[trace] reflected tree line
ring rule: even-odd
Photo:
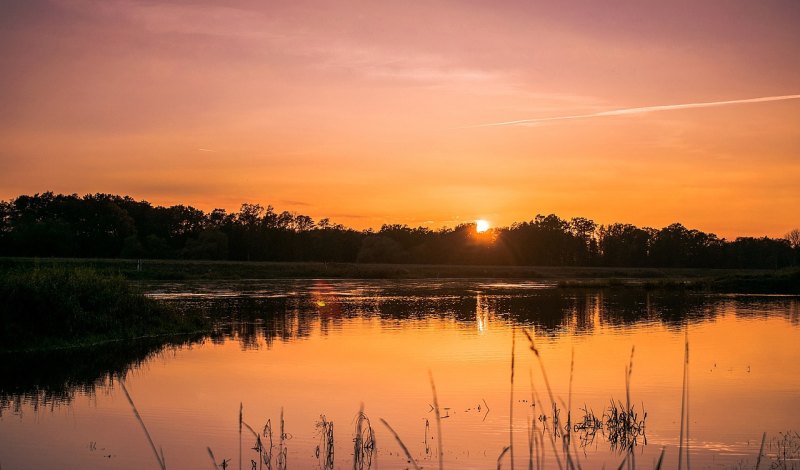
[[[387,290],[377,295],[361,297],[327,297],[323,305],[315,293],[270,298],[236,297],[171,301],[179,308],[204,311],[220,321],[214,331],[170,338],[165,337],[110,343],[93,347],[0,357],[0,413],[19,411],[24,404],[36,409],[70,402],[77,394],[92,395],[97,387],[105,386],[157,356],[179,348],[205,342],[219,344],[232,339],[239,342],[242,349],[270,348],[276,342],[303,341],[318,333],[324,336],[343,328],[347,320],[358,317],[379,319],[383,327],[408,326],[408,319],[452,318],[464,329],[492,328],[495,323],[522,325],[535,330],[538,335],[554,337],[572,334],[590,334],[597,328],[612,326],[632,326],[642,322],[659,323],[679,333],[687,322],[707,321],[731,312],[740,317],[763,317],[782,314],[792,325],[800,325],[800,301],[791,297],[721,297],[693,295],[689,293],[639,290],[539,290],[523,295],[492,292],[469,292],[455,289],[418,297],[399,295]]]
[[[379,230],[355,230],[325,219],[317,221],[308,216],[254,204],[243,204],[238,212],[229,213],[223,209],[215,209],[207,213],[190,206],[157,206],[125,196],[98,194],[84,196],[55,194],[47,192],[0,202],[0,255],[11,256],[130,258],[391,263],[649,267],[780,268],[800,265],[800,230],[792,230],[784,238],[746,237],[728,240],[675,223],[660,229],[617,223],[602,226],[589,219],[578,217],[567,220],[554,215],[538,215],[531,220],[477,234],[473,223],[435,230],[398,224],[382,226]]]

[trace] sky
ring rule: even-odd
[[[736,0],[618,1],[392,1],[230,0],[226,1],[4,0],[0,3],[0,200],[40,192],[125,194],[161,205],[185,204],[208,210],[218,207],[236,211],[242,202],[259,203],[363,229],[393,222],[437,228],[481,218],[499,227],[552,212],[564,218],[583,216],[601,223],[623,222],[658,228],[676,222],[724,237],[782,236],[800,222],[800,2]]]

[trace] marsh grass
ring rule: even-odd
[[[173,260],[97,259],[4,257],[0,259],[0,271],[17,270],[30,270],[42,266],[65,269],[88,268],[103,275],[120,275],[129,280],[180,280],[203,279],[207,280],[344,278],[357,279],[409,279],[462,278],[550,280],[562,288],[601,288],[698,289],[720,292],[759,293],[800,293],[800,268],[790,268],[777,270],[741,269],[596,267],[441,265],[292,262],[205,261]]]
[[[609,407],[602,419],[584,405],[579,421],[558,426],[563,445],[565,436],[573,434],[605,432],[612,447],[625,453],[617,468],[638,469],[632,449],[644,434],[644,417],[640,420],[637,412],[620,400],[611,400]],[[241,418],[242,430],[248,430],[255,440],[251,449],[258,457],[250,460],[250,469],[275,468],[285,470],[287,466],[287,448],[284,442],[292,437],[285,431],[285,422],[281,408],[281,431],[279,444],[274,446],[271,420],[267,421],[260,433]],[[740,468],[761,468],[762,455],[767,461],[770,469],[789,470],[800,468],[800,434],[792,430],[778,435],[769,441],[768,450],[764,452],[766,437],[765,432],[756,466],[740,465]],[[355,418],[353,468],[359,470],[372,469],[377,448],[375,432],[362,406]],[[334,468],[334,425],[323,414],[315,424],[319,439],[315,452],[321,470],[330,470]],[[534,452],[535,448],[543,443],[542,434],[554,436],[555,432],[543,429],[539,432],[531,418],[528,437],[531,455],[528,468],[548,468],[545,464],[545,450]],[[120,382],[136,417],[146,436],[159,468],[166,469],[163,450],[158,451],[124,384]],[[569,453],[573,453],[567,461],[567,468],[582,469],[576,450],[564,445],[560,449],[554,445],[552,449],[557,463]],[[411,452],[397,433],[382,417],[380,420],[401,448],[410,467],[418,470],[422,469],[413,457]],[[218,461],[211,448],[206,447],[214,469],[229,469],[231,459],[223,458]],[[510,455],[511,447],[507,445],[501,449],[496,462],[496,468],[501,470],[503,460]],[[663,448],[653,466],[655,470],[662,469],[667,449]],[[562,411],[556,406],[552,412],[559,415]],[[277,449],[277,455],[273,460],[273,449]],[[532,387],[532,394],[537,395]]]
[[[521,329],[530,342],[530,349],[539,361],[543,378],[550,401],[547,413],[537,413],[536,407],[543,403],[535,387],[532,368],[530,372],[530,389],[533,415],[528,417],[528,469],[550,468],[546,465],[547,449],[544,444],[545,436],[550,440],[550,452],[559,469],[582,470],[578,449],[590,445],[599,432],[604,435],[611,449],[624,454],[616,468],[638,469],[634,448],[640,444],[647,445],[647,439],[645,434],[647,413],[636,409],[631,400],[631,379],[633,368],[633,348],[629,363],[625,368],[626,401],[611,399],[607,408],[600,417],[584,404],[574,421],[570,410],[573,372],[575,367],[574,354],[571,361],[569,394],[566,412],[559,407],[551,389],[540,352],[536,347],[532,333]],[[293,437],[286,431],[283,407],[281,408],[278,444],[274,444],[271,420],[268,419],[261,432],[257,431],[244,420],[244,409],[240,403],[239,416],[239,433],[246,429],[254,439],[252,450],[257,457],[250,459],[250,469],[287,470],[288,450],[285,443]],[[787,470],[800,468],[800,433],[788,431],[771,439],[765,452],[768,434],[764,433],[755,466],[741,464],[739,468],[761,468],[762,461],[767,461],[770,469]],[[353,446],[353,470],[372,469],[377,451],[376,434],[362,404],[354,420]],[[315,425],[319,440],[315,452],[320,469],[333,470],[335,461],[334,424],[322,414]],[[678,452],[678,468],[690,468],[688,441],[688,376],[689,354],[687,333],[685,349],[680,446]],[[124,383],[119,381],[137,420],[144,432],[159,468],[167,470],[163,450],[157,448]],[[436,414],[438,446],[438,467],[444,469],[440,408],[433,375],[429,370],[429,375],[433,401],[432,409]],[[417,470],[421,469],[408,447],[387,421],[379,418],[401,448],[409,466]],[[495,466],[500,469],[505,458],[511,454],[514,435],[512,427],[510,436],[511,442],[500,450]],[[211,448],[206,449],[214,468],[228,469],[231,458],[223,458],[218,462]],[[662,448],[652,468],[660,470],[665,463],[666,447]],[[430,424],[426,419],[425,428],[426,456]],[[514,366],[516,354],[512,347],[512,374],[509,379],[514,382]],[[566,414],[566,422],[561,418]]]
[[[800,469],[800,434],[795,431],[788,431],[786,432],[780,432],[777,436],[770,440],[769,446],[770,467],[771,469],[786,470]]]
[[[208,327],[208,321],[203,317],[179,312],[136,291],[122,276],[102,274],[90,268],[41,267],[41,268],[0,271],[0,351],[28,351],[90,345],[115,340],[194,332]]]

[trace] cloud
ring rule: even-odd
[[[747,104],[800,99],[800,94],[784,95],[721,101],[662,105],[641,107],[627,108],[591,113],[549,117],[527,119],[480,124],[466,127],[466,128],[512,126],[526,126],[549,122],[560,121],[585,119],[601,117],[641,114],[664,111],[699,108],[715,107],[742,104]]]

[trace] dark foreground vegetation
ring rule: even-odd
[[[44,268],[0,270],[0,351],[32,350],[87,345],[106,341],[156,335],[187,333],[206,327],[206,320],[199,316],[186,314],[148,298],[138,292],[121,276],[102,275],[91,269],[81,268],[48,267]]]
[[[473,223],[435,230],[423,227],[412,228],[405,225],[384,225],[378,230],[357,231],[324,219],[317,221],[306,215],[275,211],[272,206],[244,203],[236,214],[218,208],[208,213],[189,206],[160,207],[125,196],[101,194],[83,196],[47,193],[24,196],[0,204],[0,256],[156,259],[231,260],[248,261],[430,264],[445,265],[564,266],[774,269],[800,265],[800,231],[794,230],[782,239],[742,237],[732,240],[719,239],[715,234],[689,229],[678,223],[659,229],[620,223],[600,225],[589,219],[578,217],[566,220],[554,215],[538,215],[531,220],[477,234]]]

